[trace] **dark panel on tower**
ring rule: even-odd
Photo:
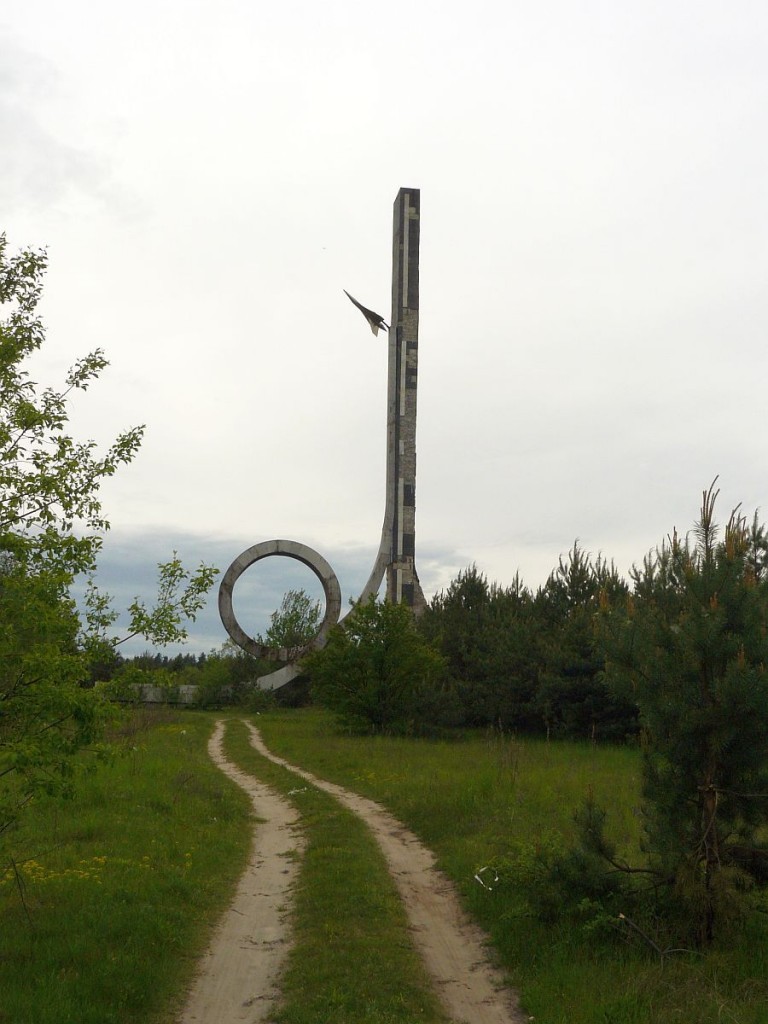
[[[409,259],[407,297],[407,308],[418,310],[419,306],[419,258],[420,236],[420,190],[410,190],[409,195],[410,200],[409,204],[412,214],[409,219]]]

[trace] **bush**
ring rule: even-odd
[[[361,731],[416,734],[428,732],[450,723],[456,707],[455,697],[447,677],[445,661],[427,642],[416,629],[411,610],[404,604],[380,603],[373,598],[366,603],[357,604],[344,621],[330,632],[327,646],[307,656],[301,664],[310,675],[312,698],[334,712],[345,725]]]

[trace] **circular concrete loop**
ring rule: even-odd
[[[338,620],[341,608],[341,593],[337,578],[328,562],[318,553],[306,545],[290,540],[271,540],[254,545],[239,555],[232,563],[224,575],[220,584],[218,601],[221,620],[232,640],[248,653],[258,658],[292,663],[309,651],[321,648],[325,644],[328,632]],[[318,632],[314,638],[302,646],[294,648],[276,648],[259,644],[242,629],[235,616],[232,601],[233,588],[242,573],[257,561],[277,554],[296,559],[309,567],[320,580],[325,596],[325,615]]]

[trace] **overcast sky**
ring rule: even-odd
[[[358,594],[372,567],[384,513],[387,336],[375,338],[341,289],[389,318],[393,202],[400,186],[421,188],[421,300],[417,454],[417,566],[428,597],[473,561],[493,580],[539,586],[574,542],[614,559],[623,573],[672,529],[692,526],[705,488],[720,474],[720,517],[740,500],[748,512],[768,509],[768,445],[766,437],[768,199],[768,7],[763,0],[581,0],[403,2],[204,0],[136,0],[128,6],[85,0],[25,0],[0,12],[0,224],[13,248],[47,246],[50,260],[43,310],[49,337],[32,375],[54,385],[76,358],[101,345],[112,363],[99,382],[72,405],[73,431],[106,444],[123,427],[147,423],[143,451],[101,494],[113,528],[102,559],[101,583],[118,597],[151,596],[153,565],[176,549],[187,563],[210,560],[222,569],[251,543],[285,536],[315,547],[336,569],[345,599]],[[274,608],[286,586],[314,587],[312,574],[284,558],[255,565],[238,584],[242,621]],[[190,651],[210,649],[225,639],[212,601],[191,634]]]

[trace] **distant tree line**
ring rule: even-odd
[[[347,701],[357,709],[348,716],[360,727],[391,731],[430,732],[445,728],[490,727],[564,737],[621,740],[638,733],[637,705],[629,698],[613,691],[604,678],[604,657],[598,649],[593,626],[600,600],[625,598],[630,588],[610,563],[586,554],[577,542],[536,593],[525,587],[518,577],[507,588],[489,580],[474,564],[465,569],[431,603],[415,624],[409,613],[375,601],[357,607],[342,626],[332,632],[327,652],[303,660],[312,682],[305,699],[328,704],[330,692],[338,690],[331,704]],[[113,692],[143,681],[172,689],[182,685],[199,685],[201,704],[241,703],[260,676],[275,669],[274,662],[260,662],[228,642],[220,650],[201,654],[167,654],[149,652],[124,660],[116,653],[112,665],[99,664],[100,679],[112,681]],[[275,646],[296,646],[317,633],[320,608],[302,591],[290,591],[273,614],[268,632],[258,641]]]
[[[613,691],[604,678],[605,659],[594,634],[594,619],[602,600],[616,601],[626,597],[629,587],[614,567],[600,556],[593,558],[576,543],[538,590],[530,591],[517,576],[509,587],[493,583],[473,565],[459,573],[446,590],[435,596],[417,624],[421,635],[443,655],[453,687],[453,717],[458,725],[534,732],[563,737],[620,740],[638,732],[637,707],[632,700]]]
[[[633,615],[680,602],[680,581],[669,572],[670,542],[647,557],[624,578],[603,555],[592,556],[576,541],[539,589],[529,590],[517,575],[509,586],[493,582],[474,564],[461,571],[416,620],[376,600],[358,606],[331,632],[328,647],[301,662],[311,680],[303,699],[327,705],[364,730],[422,733],[458,728],[489,728],[563,738],[618,742],[638,737],[642,726],[637,688],[629,685],[604,622],[622,621],[633,608]],[[145,681],[170,687],[189,684],[201,686],[201,702],[220,705],[242,701],[261,676],[275,669],[275,662],[259,662],[228,641],[220,650],[201,654],[145,654],[98,666],[102,679]],[[320,617],[319,607],[302,591],[290,591],[273,614],[267,635],[257,639],[275,646],[295,646],[315,635]],[[767,596],[765,531],[756,518],[744,535],[745,563],[758,582],[761,595]]]
[[[596,641],[593,621],[602,601],[623,599],[630,589],[611,564],[587,555],[577,543],[535,593],[524,586],[518,576],[507,588],[491,581],[474,564],[459,573],[446,589],[435,596],[415,623],[406,608],[401,613],[375,601],[356,607],[341,626],[332,631],[326,648],[303,661],[311,680],[311,694],[357,727],[394,732],[433,733],[442,729],[487,727],[573,738],[623,740],[638,733],[638,710],[632,699],[613,691],[604,678],[605,660]]]
[[[195,705],[201,707],[222,707],[235,706],[258,711],[271,702],[271,694],[258,687],[258,679],[276,668],[275,663],[257,660],[228,641],[217,650],[199,654],[185,653],[167,655],[150,651],[128,658],[116,656],[110,664],[102,663],[96,686],[105,696],[123,703],[140,703],[142,699],[142,687],[149,686],[165,691],[165,700],[170,704],[180,703],[181,687],[195,686]]]
[[[171,656],[150,650],[126,660],[114,647],[98,662],[92,663],[92,685],[98,684],[109,697],[126,702],[141,700],[142,686],[158,687],[164,690],[169,704],[178,701],[181,687],[195,687],[195,705],[205,707],[237,706],[257,710],[274,702],[275,694],[258,686],[258,679],[280,667],[274,661],[255,658],[229,640],[218,649],[199,654],[179,653]],[[290,590],[283,596],[280,606],[270,615],[270,624],[265,634],[256,635],[257,642],[265,646],[280,648],[296,648],[316,635],[321,619],[321,606],[302,590]],[[294,704],[307,698],[306,686],[288,687],[281,689],[277,702],[285,704]]]

